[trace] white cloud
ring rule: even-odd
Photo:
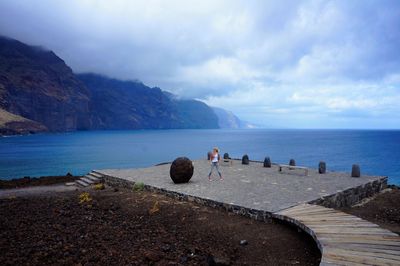
[[[370,127],[399,127],[400,70],[400,31],[400,3],[396,1],[327,1],[319,0],[297,1],[170,1],[152,0],[130,1],[126,0],[22,1],[5,0],[0,2],[0,32],[30,44],[43,45],[55,51],[77,72],[87,71],[96,72],[123,79],[138,79],[151,86],[157,86],[185,97],[196,97],[210,104],[230,109],[244,119],[272,126],[346,127],[352,125]]]

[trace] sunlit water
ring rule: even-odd
[[[294,158],[297,164],[317,168],[319,160],[327,161],[328,170],[351,172],[352,163],[360,164],[362,173],[367,174],[389,176],[389,183],[400,184],[400,131],[336,130],[147,130],[145,131],[98,131],[6,137],[0,138],[0,178],[5,179],[28,176],[60,175],[70,172],[75,175],[84,174],[93,169],[146,167],[162,162],[171,161],[179,156],[186,156],[192,159],[205,158],[208,150],[215,146],[219,147],[222,153],[228,152],[231,157],[241,158],[243,154],[248,154],[251,160],[263,160],[265,156],[270,156],[273,162],[288,163],[289,159]]]

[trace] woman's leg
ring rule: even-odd
[[[223,179],[221,172],[219,170],[219,164],[217,163],[216,162],[215,166],[221,180],[222,179]]]
[[[214,167],[214,163],[211,163],[211,167],[208,177],[210,181],[212,173]]]

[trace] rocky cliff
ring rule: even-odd
[[[44,125],[51,131],[68,131],[92,128],[89,113],[89,105],[90,95],[86,88],[75,76],[71,69],[57,56],[52,52],[39,47],[29,46],[18,41],[0,37],[0,108],[12,113],[37,122]]]
[[[12,134],[44,131],[59,132],[79,130],[104,129],[159,129],[182,128],[218,128],[218,119],[212,109],[202,102],[194,100],[179,100],[158,88],[151,88],[139,82],[131,81],[121,81],[94,74],[87,74],[75,75],[62,59],[52,52],[39,47],[30,46],[16,40],[0,37],[0,107],[4,118],[0,126],[0,134]]]
[[[177,100],[172,97],[158,88],[151,88],[140,82],[132,81],[122,81],[95,74],[78,74],[77,77],[86,85],[90,92],[91,96],[90,108],[92,116],[92,128],[97,129],[160,129],[183,128],[218,128],[218,119],[210,107],[201,102],[193,100]]]

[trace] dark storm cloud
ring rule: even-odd
[[[400,3],[396,1],[187,1],[91,1],[28,1],[2,0],[0,4],[0,34],[8,36],[35,45],[42,45],[54,51],[61,57],[77,72],[96,72],[123,79],[138,79],[151,86],[158,86],[176,93],[184,97],[194,97],[205,100],[211,104],[230,108],[246,119],[262,121],[267,112],[285,117],[295,114],[316,126],[329,115],[347,114],[353,110],[359,116],[386,115],[388,128],[397,122],[400,76]],[[310,117],[307,109],[322,115]],[[386,105],[388,112],[382,112],[382,105]]]

